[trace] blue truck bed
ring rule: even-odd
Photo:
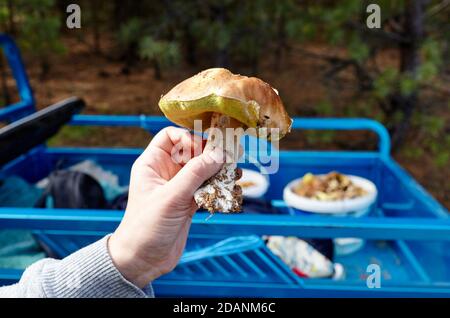
[[[270,176],[270,187],[265,197],[282,211],[282,215],[217,215],[206,221],[206,213],[197,213],[194,218],[186,250],[195,250],[234,235],[278,235],[317,238],[360,237],[368,241],[358,252],[345,256],[338,256],[336,260],[344,265],[347,274],[344,280],[320,279],[305,279],[297,276],[262,244],[253,250],[225,256],[218,256],[179,266],[172,272],[153,282],[157,296],[205,296],[209,297],[246,296],[269,297],[329,297],[435,296],[450,297],[450,222],[447,211],[433,198],[390,157],[389,136],[383,126],[374,121],[366,119],[313,119],[295,118],[293,129],[371,130],[379,136],[379,147],[377,151],[281,151],[279,172]],[[367,217],[361,218],[293,215],[282,199],[282,190],[287,183],[307,172],[324,173],[335,170],[368,178],[376,184],[379,194],[375,207]],[[23,208],[0,207],[0,228],[16,228],[31,229],[40,235],[58,256],[63,257],[94,241],[116,228],[124,212],[115,211]],[[122,185],[128,184],[131,165],[142,150],[119,148],[50,148],[42,144],[0,168],[3,175],[18,175],[32,183],[46,177],[60,161],[66,166],[88,159],[118,175]],[[13,121],[34,111],[34,101],[17,48],[9,38],[0,35],[0,41],[17,82],[21,98],[21,102],[0,110],[0,120]],[[153,133],[170,124],[165,118],[148,116],[121,116],[75,115],[70,125],[139,127]],[[380,265],[382,272],[381,288],[368,288],[366,284],[367,266],[373,263]],[[24,269],[0,269],[0,285],[16,282]],[[248,165],[242,165],[247,168],[255,168]]]

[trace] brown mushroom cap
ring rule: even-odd
[[[243,127],[262,128],[279,128],[278,138],[281,138],[290,131],[292,120],[285,110],[277,91],[268,84],[258,78],[236,75],[223,68],[211,68],[203,71],[194,76],[183,81],[170,90],[166,95],[162,96],[159,102],[160,108],[168,119],[179,125],[194,130],[194,119],[202,120],[203,131],[210,127],[210,119],[213,112],[227,115],[241,123]]]

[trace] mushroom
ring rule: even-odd
[[[159,107],[168,119],[181,126],[190,129],[199,130],[194,125],[195,120],[202,120],[201,130],[207,128],[208,138],[205,148],[223,147],[227,155],[227,161],[219,172],[204,183],[194,194],[194,198],[198,206],[212,212],[221,212],[225,213],[240,212],[242,203],[242,189],[234,182],[240,177],[237,167],[237,163],[239,156],[239,139],[247,128],[255,128],[248,133],[261,138],[273,139],[280,139],[290,131],[292,120],[285,110],[277,91],[268,84],[258,78],[236,75],[223,68],[211,68],[203,71],[194,76],[183,81],[170,90],[167,94],[162,96],[159,102]],[[277,129],[275,134],[267,134],[268,130],[272,132],[273,128]]]

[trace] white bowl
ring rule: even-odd
[[[363,239],[357,238],[336,238],[333,240],[334,244],[334,251],[335,255],[339,256],[352,254],[353,253],[359,250],[364,246],[365,242]]]
[[[304,197],[297,194],[291,189],[303,179],[299,178],[292,181],[284,188],[283,197],[286,204],[291,207],[300,210],[308,212],[328,214],[344,215],[348,213],[354,213],[359,216],[364,215],[375,201],[377,196],[377,190],[375,185],[370,181],[361,177],[350,175],[346,175],[354,184],[364,189],[367,193],[363,196],[356,198],[332,201],[321,201]]]
[[[253,182],[254,185],[247,187],[242,187],[244,197],[253,198],[259,198],[263,196],[267,192],[269,185],[268,178],[256,171],[248,169],[242,169],[242,176],[239,182]]]

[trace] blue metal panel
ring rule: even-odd
[[[207,214],[197,213],[193,218],[191,233],[196,234],[229,235],[276,235],[310,237],[316,238],[343,237],[357,237],[369,239],[441,240],[450,240],[450,219],[437,219],[391,218],[387,217],[383,218],[368,217],[364,218],[336,218],[320,216],[311,216],[307,217],[286,215],[247,215],[243,214],[233,215],[216,214],[206,222]],[[24,208],[13,208],[1,207],[0,212],[0,228],[21,228],[39,230],[63,230],[114,231],[123,216],[122,212],[99,210],[50,209]]]
[[[191,280],[216,281],[219,276],[222,281],[232,282],[253,283],[261,281],[268,283],[282,283],[290,285],[294,284],[299,285],[299,278],[282,262],[276,262],[277,258],[267,249],[261,240],[261,244],[253,250],[222,256],[210,257],[187,264],[181,264],[172,272],[165,275],[162,279],[175,281],[174,280],[187,281]],[[64,257],[89,244],[99,239],[107,233],[99,233],[59,231],[47,231],[40,233],[40,238],[43,239],[43,243],[52,249],[58,257]],[[213,244],[225,238],[224,236],[208,235],[190,235],[186,247],[186,251],[196,250]]]
[[[435,217],[444,218],[449,218],[449,212],[441,205],[419,184],[412,178],[410,174],[405,171],[401,166],[397,164],[394,160],[390,159],[382,158],[383,166],[391,173],[396,177],[395,181],[403,185],[408,193],[409,200],[405,202],[406,208],[408,208],[408,205],[418,205],[419,202],[422,209],[431,212]]]
[[[269,296],[274,297],[285,296],[289,297],[300,296],[347,296],[351,295],[372,297],[401,295],[402,296],[434,295],[445,296],[450,290],[450,282],[446,281],[431,281],[427,278],[423,278],[411,265],[410,258],[399,249],[395,248],[395,242],[368,242],[362,250],[350,256],[339,256],[336,260],[344,265],[348,274],[344,281],[336,281],[328,279],[303,279],[298,277],[292,272],[264,246],[253,250],[234,254],[224,257],[213,257],[195,263],[180,265],[171,273],[163,276],[153,283],[159,296],[187,295],[196,296],[203,296],[203,287],[210,290],[209,296],[242,296],[246,295],[264,297]],[[107,233],[103,232],[71,232],[63,229],[62,231],[46,231],[44,237],[50,238],[43,244],[51,243],[50,247],[57,252],[59,257],[63,257],[95,241]],[[372,262],[382,265],[382,290],[369,290],[365,285],[365,267]],[[205,235],[190,235],[186,250],[198,249],[222,239],[224,236]],[[0,283],[12,283],[20,277],[21,272],[17,270],[0,270]],[[192,290],[179,289],[174,286],[187,286],[192,285]],[[257,287],[265,292],[254,291],[251,295],[251,288]],[[441,259],[435,259],[434,264],[440,263]]]
[[[294,283],[302,286],[305,279],[301,279],[288,269],[285,264],[271,254],[262,244],[249,251],[236,253],[227,257],[219,257],[207,258],[192,266],[179,265],[174,272],[166,275],[160,279],[179,280],[203,280],[210,281],[215,280],[219,277],[227,281],[258,282],[262,280],[266,283],[283,282],[290,284]],[[382,265],[383,284],[386,286],[427,283],[431,285],[433,282],[403,241],[392,242],[384,241],[367,241],[365,247],[352,255],[337,256],[336,261],[344,265],[347,272],[345,280],[357,285],[365,283],[367,265],[375,262]],[[107,233],[103,232],[80,232],[63,230],[61,231],[52,231],[38,232],[41,241],[51,249],[58,257],[62,258],[99,239]],[[188,240],[186,250],[190,251],[210,245],[228,236],[204,235],[191,234]],[[433,260],[435,265],[441,264],[444,259],[440,257]],[[441,281],[450,280],[450,275],[441,277]],[[446,284],[440,283],[441,287]]]
[[[320,285],[317,281],[313,282],[303,288],[296,286],[289,286],[278,284],[266,284],[262,283],[256,284],[227,283],[225,282],[211,283],[198,281],[182,282],[174,282],[162,280],[156,280],[153,286],[157,297],[162,297],[167,296],[172,297],[188,295],[192,297],[225,297],[229,296],[248,297],[276,297],[297,298],[320,297],[445,297],[450,298],[449,289],[436,287],[383,287],[379,289],[370,289],[366,287],[356,287],[352,285],[335,283]]]
[[[232,296],[239,297],[347,297],[450,297],[449,288],[434,286],[415,286],[411,287],[383,286],[379,289],[372,289],[362,286],[356,286],[343,282],[335,282],[316,280],[307,281],[304,286],[284,284],[280,283],[266,283],[262,281],[255,283],[229,282],[213,282],[193,280],[191,281],[176,281],[160,279],[152,283],[157,297],[184,297],[188,295],[192,297],[228,297]],[[0,286],[14,283],[18,281],[22,274],[23,270],[7,269],[0,269]]]

